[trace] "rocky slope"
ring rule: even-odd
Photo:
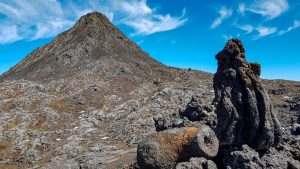
[[[157,126],[194,125],[200,123],[189,118],[175,121],[168,124],[162,124],[158,121],[154,121],[152,117],[167,118],[183,115],[188,103],[192,109],[201,104],[210,107],[214,98],[213,75],[200,71],[180,69],[168,67],[154,60],[126,37],[101,14],[97,13],[92,13],[84,16],[69,30],[61,34],[50,43],[34,51],[18,64],[0,77],[0,168],[124,168],[130,166],[136,162],[136,155],[137,143],[150,134],[156,132]],[[276,114],[286,133],[300,134],[299,124],[300,83],[287,81],[262,81],[277,111]],[[197,102],[190,103],[192,97],[197,98]],[[210,119],[206,123],[214,123]]]

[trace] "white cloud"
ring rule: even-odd
[[[140,45],[145,42],[144,40],[140,40],[136,43],[139,45]]]
[[[246,31],[246,35],[247,34],[251,33],[254,29],[254,27],[250,25],[243,25],[239,26],[236,26],[242,30]]]
[[[0,44],[7,43],[9,43],[22,39],[18,34],[17,29],[18,28],[14,25],[12,26],[0,27]]]
[[[289,27],[285,30],[279,31],[278,35],[282,35],[291,31],[298,28],[299,26],[300,28],[300,21],[296,21],[298,20],[294,21],[293,25]]]
[[[225,42],[231,39],[235,38],[239,38],[240,36],[240,34],[238,34],[234,35],[236,36],[223,34],[223,38]]]
[[[185,8],[182,16],[174,17],[169,14],[161,15],[156,10],[149,7],[146,0],[129,0],[125,1],[121,0],[87,0],[79,4],[76,0],[63,2],[56,0],[11,0],[4,2],[0,2],[0,13],[5,15],[6,17],[0,19],[1,30],[0,37],[0,44],[13,42],[21,39],[30,40],[53,37],[59,33],[71,27],[79,18],[81,16],[89,12],[98,11],[103,13],[112,21],[117,24],[124,24],[134,29],[134,35],[148,35],[154,33],[175,29],[183,25],[187,20],[185,17]]]
[[[74,23],[75,22],[64,20],[60,21],[51,21],[47,23],[39,23],[35,26],[37,26],[37,30],[34,37],[30,38],[31,40],[35,40],[43,38],[47,38],[52,37],[58,34],[63,30],[66,28],[71,27]]]
[[[14,16],[19,16],[19,14],[18,10],[13,7],[12,7],[1,2],[0,3],[0,9],[1,13],[11,14],[9,15]]]
[[[125,13],[130,16],[143,16],[148,15],[153,13],[153,10],[145,3],[147,3],[146,0],[142,0],[140,1],[120,1],[122,2],[115,1],[114,5],[118,8]]]
[[[230,35],[223,34],[224,41],[227,41],[233,38],[233,37],[234,36]]]
[[[270,27],[260,26],[254,29],[258,32],[258,35],[255,36],[254,39],[256,40],[269,35],[276,33],[277,29],[276,27]]]
[[[28,40],[51,37],[68,28],[72,25],[70,21],[64,17],[63,9],[61,5],[58,1],[54,0],[28,0],[24,1],[20,0],[11,0],[6,2],[6,4],[0,2],[0,13],[4,14],[6,17],[0,20],[0,22],[2,29],[9,29],[13,25],[17,25],[11,30],[11,34],[3,32],[4,35],[0,37],[0,44],[9,43],[23,39]],[[11,40],[7,41],[7,37],[10,37]],[[70,23],[68,24],[60,24],[62,23]],[[14,37],[12,33],[15,33]]]
[[[120,12],[124,13],[127,16],[121,20],[121,24],[122,23],[134,29],[136,31],[130,35],[133,35],[131,36],[142,35],[147,35],[152,34],[157,32],[161,32],[171,30],[181,26],[184,25],[187,20],[185,17],[185,13],[186,11],[187,10],[183,9],[182,15],[178,17],[173,17],[168,14],[166,15],[157,14],[154,9],[153,11],[148,5],[147,7],[146,0],[141,0],[143,1],[127,3],[129,2],[123,2],[119,3],[116,5]]]
[[[172,17],[169,15],[164,15],[166,16],[160,15],[153,15],[151,16],[150,16],[132,19],[126,20],[125,19],[124,23],[129,26],[136,30],[136,32],[132,34],[133,36],[136,35],[146,35],[153,34],[153,33],[166,31],[174,29],[183,25],[188,20],[181,17],[175,18],[177,17]]]
[[[239,13],[244,14],[246,10],[246,8],[245,4],[241,3],[240,5],[239,3],[238,11]]]
[[[232,16],[232,10],[230,9],[228,9],[224,7],[223,7],[217,12],[219,13],[219,17],[215,19],[211,26],[211,29],[213,29],[219,26],[223,21],[231,16]]]
[[[248,7],[244,6],[239,7],[241,8],[240,10],[244,12],[245,11],[249,11],[253,13],[261,15],[266,18],[268,19],[272,19],[277,17],[281,15],[284,12],[288,10],[289,6],[287,0],[256,0],[255,2]]]
[[[300,26],[300,22],[295,20],[294,24],[285,30],[279,31],[278,33],[278,27],[281,25],[272,27],[264,26],[266,22],[270,22],[270,20],[276,18],[280,16],[289,9],[289,5],[287,0],[252,0],[254,1],[239,3],[237,10],[237,12],[241,15],[239,16],[238,16],[236,21],[237,21],[234,25],[238,28],[246,32],[245,33],[244,35],[249,34],[251,34],[252,38],[255,40],[277,33],[279,35],[281,35],[295,29]],[[260,20],[256,23],[252,21],[255,21],[253,15],[247,15],[250,14],[250,13],[260,15],[262,16],[263,20]],[[243,24],[240,24],[239,21],[243,22]],[[239,20],[241,18],[244,20]],[[245,25],[245,21],[247,21],[246,23]]]

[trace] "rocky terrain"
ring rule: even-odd
[[[162,130],[184,127],[198,127],[202,125],[209,125],[212,129],[217,128],[217,109],[214,104],[215,95],[213,74],[189,69],[179,69],[166,66],[154,60],[108,21],[106,17],[99,13],[91,13],[84,16],[69,30],[61,34],[48,44],[35,50],[18,64],[0,77],[0,168],[90,168],[130,168],[137,167],[137,146],[145,138]],[[193,158],[183,161],[177,166],[190,166],[195,164],[205,166],[224,167],[223,160],[233,168],[237,165],[266,167],[272,164],[287,168],[297,167],[300,157],[296,150],[299,143],[300,127],[300,83],[296,82],[280,80],[263,80],[262,85],[266,91],[264,95],[270,99],[267,104],[273,106],[271,114],[277,116],[284,144],[278,148],[273,143],[264,157],[261,151],[257,152],[256,147],[247,142],[239,143],[239,148],[232,147],[223,151],[230,152],[226,159],[218,160],[219,156],[210,159],[202,158]],[[292,162],[284,162],[285,155],[291,155]],[[215,161],[221,161],[221,165]]]

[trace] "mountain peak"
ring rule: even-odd
[[[124,35],[119,29],[112,24],[106,16],[98,12],[92,12],[81,17],[72,28],[58,35],[53,41],[46,45],[35,50],[19,63],[0,77],[0,81],[7,79],[23,79],[35,81],[45,81],[62,78],[70,78],[79,74],[83,74],[93,69],[94,72],[105,74],[110,71],[112,75],[119,67],[131,69],[133,74],[142,77],[148,72],[155,72],[153,69],[161,68],[165,66],[153,59],[138,46]]]
[[[103,14],[99,12],[95,11],[93,12],[87,13],[87,14],[80,17],[82,18],[78,20],[80,21],[84,19],[91,19],[100,20],[104,20],[109,21],[109,19]]]
[[[104,15],[98,12],[93,12],[89,13],[80,17],[80,19],[76,22],[75,27],[78,26],[96,25],[98,26],[104,24],[110,23],[109,19]]]

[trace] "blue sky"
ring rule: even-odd
[[[0,73],[5,72],[36,48],[50,42],[57,34],[70,28],[80,16],[92,11],[99,11],[103,13],[119,28],[153,57],[166,65],[184,68],[192,68],[215,73],[217,65],[214,55],[222,49],[229,38],[236,37],[243,40],[248,60],[252,62],[258,62],[262,64],[262,77],[269,79],[284,79],[300,81],[300,41],[300,0],[248,0],[242,1],[222,0],[128,0],[14,0],[0,0]]]

